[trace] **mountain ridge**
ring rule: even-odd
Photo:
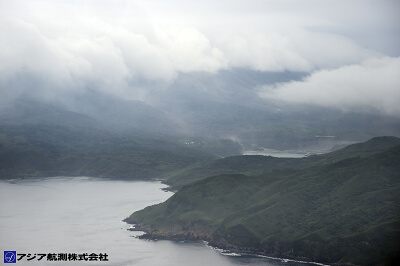
[[[252,176],[229,174],[208,177],[185,186],[164,203],[148,207],[131,215],[124,221],[137,224],[138,229],[148,231],[146,237],[154,239],[205,240],[218,247],[244,253],[254,253],[278,257],[300,259],[325,263],[368,265],[383,264],[395,256],[399,250],[398,239],[400,235],[400,214],[398,210],[400,203],[400,146],[397,139],[380,138],[368,143],[360,144],[358,148],[366,147],[377,141],[386,146],[388,141],[397,144],[390,148],[365,156],[352,156],[330,163],[318,164],[302,169],[277,169],[268,173]]]
[[[208,162],[201,163],[189,166],[176,172],[172,172],[166,176],[165,183],[169,185],[171,189],[176,191],[185,185],[212,175],[229,174],[240,173],[250,175],[256,175],[276,169],[287,168],[299,169],[313,166],[313,165],[340,160],[350,157],[374,155],[372,154],[383,151],[387,148],[400,143],[400,138],[389,136],[383,136],[370,139],[366,142],[354,144],[348,146],[344,148],[330,153],[318,155],[313,155],[303,158],[278,158],[269,156],[255,155],[249,155],[231,156]]]

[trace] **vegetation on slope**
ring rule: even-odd
[[[179,169],[169,173],[165,176],[166,182],[173,190],[177,190],[186,185],[205,178],[211,176],[226,174],[234,174],[257,175],[279,169],[304,169],[313,166],[321,165],[359,156],[360,157],[370,156],[376,153],[384,151],[396,145],[400,145],[400,138],[392,137],[378,137],[363,143],[354,144],[337,151],[317,156],[313,155],[309,157],[299,159],[291,158],[279,158],[267,156],[248,155],[242,156],[234,156],[223,158],[218,160],[198,163],[189,166],[183,169]]]
[[[191,164],[216,159],[215,155],[188,147],[175,141],[161,137],[146,135],[140,133],[132,134],[119,134],[104,129],[100,130],[92,127],[86,127],[55,125],[35,125],[9,125],[0,127],[0,178],[5,179],[41,176],[68,175],[84,175],[104,177],[137,179],[161,178],[163,174],[183,168]]]
[[[209,177],[185,186],[164,203],[148,207],[131,215],[126,221],[132,223],[140,223],[154,238],[186,239],[205,239],[218,246],[239,251],[258,252],[275,256],[306,259],[328,263],[350,263],[362,265],[374,265],[384,262],[399,253],[400,225],[400,146],[397,138],[377,138],[368,142],[349,147],[339,152],[307,159],[312,166],[300,169],[276,169],[260,175],[252,176],[229,174]]]
[[[155,178],[162,179],[165,174],[184,168],[191,164],[213,160],[222,155],[239,154],[241,147],[232,141],[219,138],[199,139],[177,134],[172,128],[177,128],[175,124],[164,125],[170,121],[154,110],[150,112],[144,103],[112,100],[104,96],[86,95],[87,99],[93,101],[99,106],[87,109],[96,114],[91,116],[67,110],[61,106],[40,102],[30,99],[19,99],[9,106],[0,108],[0,179],[36,177],[34,176],[73,175],[107,176],[114,178],[144,179]]]

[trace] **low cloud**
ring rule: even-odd
[[[364,0],[360,1],[323,1],[307,0],[302,2],[289,0],[251,1],[245,2],[236,0],[230,1],[155,1],[95,1],[5,0],[0,3],[0,94],[5,95],[15,95],[35,90],[48,97],[71,93],[78,93],[90,89],[109,93],[124,98],[142,98],[148,88],[144,86],[132,86],[143,80],[171,82],[181,73],[204,71],[214,73],[229,68],[246,68],[259,71],[294,71],[311,72],[321,69],[340,68],[345,65],[358,64],[370,58],[382,57],[389,53],[400,53],[397,48],[387,47],[373,41],[379,39],[386,44],[392,42],[399,25],[396,15],[400,5],[393,1]],[[357,7],[357,13],[347,11]]]
[[[313,73],[302,81],[293,82],[258,88],[259,95],[264,98],[274,99],[297,103],[315,104],[323,106],[339,108],[346,110],[352,109],[365,110],[381,110],[387,114],[400,116],[400,57],[385,57],[383,58],[366,60],[360,64],[354,64],[334,69],[317,71]]]

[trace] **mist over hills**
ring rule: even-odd
[[[146,132],[146,134],[191,138],[199,143],[204,139],[213,138],[230,140],[241,146],[243,150],[255,149],[262,147],[280,149],[303,149],[316,144],[322,139],[315,136],[334,136],[334,141],[363,141],[375,136],[386,135],[400,136],[400,118],[387,115],[375,111],[339,110],[314,105],[294,104],[259,98],[257,88],[262,85],[282,83],[299,80],[305,77],[307,73],[287,72],[262,72],[243,69],[234,69],[211,73],[195,73],[181,74],[174,82],[151,82],[147,81],[136,82],[131,86],[146,87],[146,91],[141,100],[130,100],[106,93],[88,89],[84,92],[63,94],[50,98],[45,94],[38,94],[35,87],[28,93],[23,93],[9,101],[0,108],[0,120],[3,125],[19,123],[24,124],[55,124],[91,126],[120,132]]]
[[[346,143],[357,142],[381,135],[400,136],[400,118],[394,117],[376,112],[340,111],[319,106],[292,104],[260,98],[257,91],[258,85],[295,81],[305,77],[307,73],[287,72],[276,73],[237,69],[210,73],[191,73],[179,75],[174,82],[140,82],[135,86],[149,86],[142,100],[131,100],[89,89],[79,93],[61,93],[55,97],[38,93],[41,89],[34,86],[30,90],[3,101],[0,110],[0,132],[2,141],[3,177],[13,175],[22,176],[41,175],[51,170],[62,173],[126,177],[132,174],[136,178],[178,178],[178,170],[184,175],[184,168],[196,162],[202,163],[215,158],[242,154],[245,150],[255,150],[266,148],[321,153],[340,148]],[[122,152],[125,159],[117,160],[118,167],[111,166],[113,158]],[[174,154],[172,162],[167,159],[169,153]],[[25,157],[25,151],[32,155]],[[159,156],[165,156],[158,161]]]
[[[326,0],[248,0],[157,1],[117,0],[54,1],[42,0],[1,0],[0,6],[0,180],[79,175],[129,180],[161,180],[178,192],[164,203],[134,213],[127,221],[140,223],[154,238],[210,240],[217,246],[233,250],[341,264],[390,264],[389,258],[399,259],[399,223],[400,51],[400,0],[358,0],[348,1]],[[260,153],[271,149],[308,156],[300,159],[242,155]]]

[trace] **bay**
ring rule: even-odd
[[[307,156],[311,154],[306,152],[285,151],[281,151],[270,149],[263,149],[261,150],[246,151],[243,155],[258,155],[275,157],[284,158],[302,158]]]
[[[46,257],[39,261],[35,258],[28,262],[27,256],[17,263],[25,265],[135,265],[306,265],[301,263],[249,256],[228,256],[219,251],[208,246],[203,242],[148,241],[136,238],[140,233],[126,230],[131,226],[121,221],[133,212],[154,204],[165,201],[173,193],[160,190],[166,186],[158,182],[126,181],[120,181],[83,177],[56,177],[50,178],[22,181],[0,182],[0,250],[10,250],[15,251],[19,254],[31,254],[31,258],[36,254],[61,253],[92,254],[106,253],[109,261],[47,261]]]

